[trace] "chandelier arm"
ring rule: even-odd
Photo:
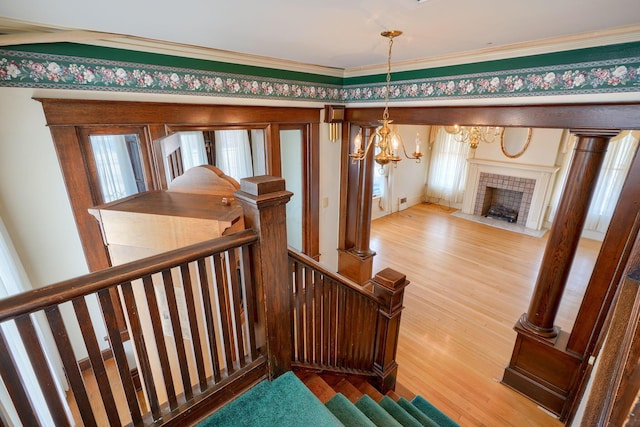
[[[374,132],[372,132],[368,139],[366,144],[364,150],[360,151],[360,153],[352,153],[348,155],[352,158],[352,163],[357,163],[355,162],[360,161],[364,160],[371,150],[371,149],[374,144],[375,140],[375,136],[376,136]]]
[[[400,144],[402,148],[405,158],[410,159],[416,159],[419,163],[423,154],[419,152],[414,153],[411,155],[410,155],[407,153],[405,145],[402,139],[400,139]],[[415,154],[419,154],[420,155],[415,155]]]

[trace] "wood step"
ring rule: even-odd
[[[336,384],[332,386],[335,391],[340,393],[347,397],[351,402],[355,404],[364,394],[357,388],[348,380],[345,377]]]
[[[300,380],[304,383],[319,400],[324,404],[336,395],[337,393],[331,386],[318,375],[314,373],[304,372],[296,372],[296,374]]]
[[[366,379],[362,378],[354,378],[350,380],[362,393],[367,395],[372,398],[375,402],[379,402],[383,398],[383,394],[379,391],[370,383]]]

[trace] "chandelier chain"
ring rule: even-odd
[[[393,36],[389,36],[389,42],[387,68],[386,84],[385,97],[385,108],[383,114],[383,119],[388,121],[389,115],[388,109],[389,99],[389,95],[391,75],[391,57],[393,42]]]

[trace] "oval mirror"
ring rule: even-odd
[[[516,158],[522,155],[527,148],[531,138],[532,132],[532,128],[508,127],[504,127],[501,137],[501,148],[504,155],[509,158]]]

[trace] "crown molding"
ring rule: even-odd
[[[273,58],[195,46],[170,42],[165,42],[137,37],[121,35],[116,35],[107,39],[90,41],[86,43],[91,45],[160,54],[236,64],[285,70],[336,77],[343,77],[344,69],[335,68],[284,60]]]
[[[0,46],[13,46],[27,44],[70,42],[81,43],[89,45],[190,58],[252,66],[278,69],[343,78],[344,73],[343,69],[303,63],[247,54],[171,42],[162,41],[121,34],[90,31],[40,24],[0,17],[0,34]]]
[[[474,63],[514,58],[572,50],[640,41],[640,25],[634,25],[597,32],[592,32],[558,38],[554,38],[486,49],[469,52],[409,61],[393,62],[393,72],[409,71]],[[345,69],[344,74],[345,78],[366,76],[386,73],[388,64]]]

